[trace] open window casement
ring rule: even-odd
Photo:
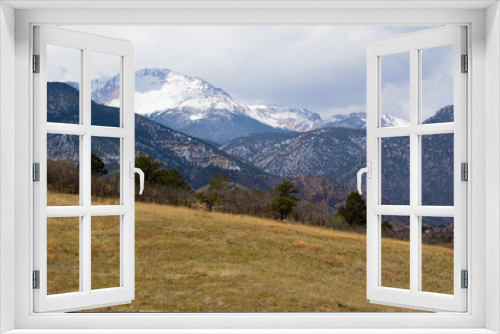
[[[34,253],[33,286],[35,312],[61,312],[127,303],[134,299],[134,167],[134,112],[133,108],[134,78],[133,44],[127,41],[50,27],[40,26],[34,28],[33,82],[34,86]],[[97,202],[93,197],[94,188],[93,152],[96,145],[114,159],[115,168],[113,173],[120,193],[119,200]],[[55,161],[67,159],[78,185],[76,193],[68,197],[67,203],[60,201],[52,202],[47,176],[48,163],[47,158]],[[92,76],[96,66],[106,67],[110,64],[102,59],[107,57],[113,60],[118,70],[115,82],[116,108],[99,108],[91,99],[93,80]],[[97,243],[111,242],[111,238],[116,246],[112,271],[106,262],[112,255],[100,253]],[[114,226],[116,233],[112,237],[97,229],[101,221]],[[74,55],[72,65],[58,63],[57,54],[62,52]],[[64,172],[52,171],[53,183],[67,182],[68,176]],[[50,111],[52,103],[61,103],[63,113],[55,115]],[[58,140],[57,148],[48,152],[47,140]],[[64,76],[70,68],[78,79],[72,80]],[[54,78],[54,66],[62,68]],[[52,94],[57,83],[61,85],[56,93]],[[108,284],[95,285],[97,279]],[[93,263],[99,256],[101,263]],[[73,86],[68,85],[67,81],[73,81]],[[68,238],[68,230],[74,234]]]
[[[466,254],[467,194],[466,170],[467,166],[466,87],[467,67],[466,28],[456,26],[433,29],[369,42],[367,50],[367,165],[367,282],[367,297],[371,302],[422,310],[463,312],[467,310],[466,304],[467,292],[464,281],[467,268]],[[433,265],[432,247],[422,243],[428,223],[437,222],[437,238],[452,238],[451,254],[450,268],[443,268],[443,275],[440,279],[443,286],[448,285],[448,289],[430,288],[427,284],[426,268]],[[408,263],[402,263],[396,269],[391,261],[391,249],[383,236],[384,226],[391,219],[396,228],[407,228],[409,235]],[[399,105],[408,115],[408,123],[390,127],[384,121],[384,115],[394,102],[390,97],[402,91],[408,96],[408,103]],[[433,118],[429,117],[428,106],[435,94],[448,94],[452,102]],[[402,76],[407,78],[408,86],[391,84],[391,76]],[[448,60],[432,66],[439,61],[434,57],[440,49],[448,52]],[[384,165],[399,165],[391,175],[385,175]],[[439,192],[448,186],[449,199]],[[449,65],[449,77],[440,72]],[[439,169],[432,170],[437,158]],[[431,177],[433,172],[442,174],[436,178]],[[399,195],[396,199],[391,193],[397,191]],[[428,81],[428,76],[434,76],[435,80]],[[443,171],[443,166],[450,168],[447,172]],[[434,146],[429,150],[431,141]],[[407,60],[400,62],[397,58]]]

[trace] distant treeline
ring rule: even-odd
[[[363,226],[352,226],[340,217],[336,217],[327,210],[314,202],[298,199],[295,195],[298,191],[290,181],[285,180],[281,187],[292,184],[292,195],[289,199],[287,193],[279,193],[279,186],[275,189],[264,191],[254,190],[236,183],[220,172],[215,172],[206,186],[196,191],[192,189],[179,171],[174,168],[164,168],[164,164],[150,156],[141,152],[136,155],[135,166],[145,172],[145,187],[142,195],[137,194],[140,187],[136,187],[136,201],[149,202],[178,206],[183,206],[205,210],[236,214],[242,214],[287,221],[307,225],[322,226],[345,230],[355,230],[364,231]],[[65,160],[59,161],[48,159],[47,164],[47,173],[48,189],[57,192],[72,194],[79,194],[79,166]],[[120,198],[120,184],[118,170],[108,171],[102,159],[93,153],[91,167],[92,178],[91,185],[93,199]],[[139,182],[138,175],[135,183]]]

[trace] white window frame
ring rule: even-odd
[[[161,332],[182,332],[178,328],[191,328],[193,332],[247,332],[245,328],[258,332],[293,332],[293,328],[302,328],[294,332],[346,332],[355,333],[388,332],[399,333],[410,332],[435,333],[442,332],[485,333],[500,332],[500,231],[498,222],[500,218],[500,151],[499,118],[500,100],[500,13],[497,1],[445,1],[423,2],[413,1],[383,2],[360,2],[326,1],[260,2],[245,1],[240,4],[212,1],[182,3],[174,1],[161,4],[144,1],[142,5],[134,1],[132,7],[163,6],[159,9],[140,10],[134,9],[102,10],[107,6],[118,6],[112,1],[81,1],[74,4],[42,1],[32,2],[4,1],[0,6],[0,69],[2,73],[0,91],[0,244],[0,332],[16,329],[13,333],[34,333],[40,330],[69,333],[83,328],[94,334],[114,329],[127,329],[129,333],[143,332],[147,329],[165,329]],[[345,314],[313,314],[309,313],[275,314],[33,314],[31,282],[32,220],[32,185],[30,179],[32,149],[32,77],[29,72],[32,43],[32,26],[36,24],[139,24],[242,24],[309,24],[416,25],[461,24],[468,26],[470,65],[468,101],[469,160],[469,234],[472,238],[468,248],[469,287],[468,292],[468,313],[402,314]],[[9,126],[15,129],[15,148],[11,142]],[[41,10],[49,6],[70,6],[59,10]],[[14,11],[10,6],[38,9]],[[10,199],[12,189],[15,189],[15,199]],[[129,2],[120,2],[126,7]]]
[[[34,312],[72,311],[128,303],[134,299],[135,285],[134,265],[135,225],[135,181],[133,171],[135,152],[135,117],[133,111],[134,78],[134,45],[128,41],[52,27],[36,26],[34,30],[34,51],[39,57],[39,73],[33,74],[34,92],[34,162],[40,164],[40,181],[33,184],[34,200],[34,253],[34,269],[40,272],[39,289],[34,290]],[[70,48],[80,53],[80,111],[78,124],[51,123],[47,121],[47,45],[55,45]],[[76,217],[79,221],[79,291],[48,295],[47,288],[47,217]],[[47,134],[67,134],[79,137],[80,165],[80,179],[79,206],[47,206],[47,178],[42,176],[47,174]],[[115,56],[119,63],[120,89],[119,127],[97,126],[91,124],[91,58],[94,51]],[[93,290],[91,282],[92,272],[91,266],[92,248],[91,243],[92,233],[91,222],[93,216],[118,216],[120,241],[119,286]],[[119,205],[92,205],[91,194],[91,175],[90,164],[91,142],[94,137],[107,137],[119,140],[119,151],[120,200]]]
[[[371,176],[367,180],[367,297],[375,303],[435,311],[443,310],[461,312],[467,310],[467,290],[462,288],[460,278],[461,270],[467,270],[467,240],[466,236],[467,218],[467,182],[461,181],[460,172],[462,163],[467,163],[467,133],[466,129],[467,101],[467,73],[461,73],[461,56],[467,53],[466,28],[462,26],[447,26],[371,41],[367,49],[367,161]],[[421,220],[423,216],[454,217],[454,227],[453,294],[447,294],[428,292],[422,290],[422,245],[422,235]],[[449,123],[422,124],[422,93],[422,50],[451,44],[453,48],[452,58],[454,121]],[[454,204],[450,206],[422,206],[422,167],[421,156],[422,152],[421,135],[453,134],[454,170]],[[410,283],[407,289],[399,289],[382,285],[382,241],[381,220],[383,215],[408,216],[410,225],[409,272]],[[381,123],[382,66],[382,59],[385,55],[408,53],[409,63],[409,125],[397,127],[382,127]],[[382,200],[382,139],[403,136],[409,139],[409,201],[407,205],[383,205]]]

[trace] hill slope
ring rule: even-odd
[[[131,304],[97,309],[91,312],[397,312],[405,309],[371,304],[366,298],[365,284],[366,274],[366,239],[364,235],[285,223],[253,217],[206,212],[190,209],[136,202],[136,298]],[[447,274],[452,266],[452,251],[441,247],[423,245],[424,255],[432,259],[432,265],[425,266],[424,274],[429,288],[435,291],[450,291],[446,284],[453,279]],[[383,282],[392,279],[406,281],[407,277],[402,273],[401,268],[406,268],[409,254],[408,243],[384,238],[385,267]],[[54,237],[49,239],[49,249],[60,249],[62,243],[75,242],[78,237],[78,223],[73,230],[54,221],[50,227]],[[56,277],[61,280],[53,283],[61,290],[67,289],[67,282],[62,275],[53,275],[58,269],[57,262],[76,260],[61,252],[49,253],[49,277]],[[119,238],[109,238],[114,242],[101,251],[107,251],[110,267],[119,257],[119,252],[109,251],[117,248]],[[65,200],[65,195],[51,193],[48,200],[54,203]],[[112,229],[102,229],[101,237],[107,238],[114,233]],[[97,281],[97,286],[106,282]]]
[[[325,128],[304,133],[270,134],[257,134],[235,139],[221,146],[221,150],[240,158],[272,174],[293,178],[303,175],[323,175],[335,178],[338,168],[355,157],[361,156],[366,131],[343,128]]]

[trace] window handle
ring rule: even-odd
[[[144,188],[144,172],[139,168],[135,168],[133,162],[130,162],[129,167],[130,174],[130,178],[134,179],[134,173],[135,173],[139,174],[140,180],[140,189],[139,194],[142,195]]]
[[[357,173],[357,185],[358,193],[361,194],[362,194],[361,185],[361,178],[363,173],[367,173],[367,178],[371,178],[371,162],[367,162],[367,167],[361,168]]]

